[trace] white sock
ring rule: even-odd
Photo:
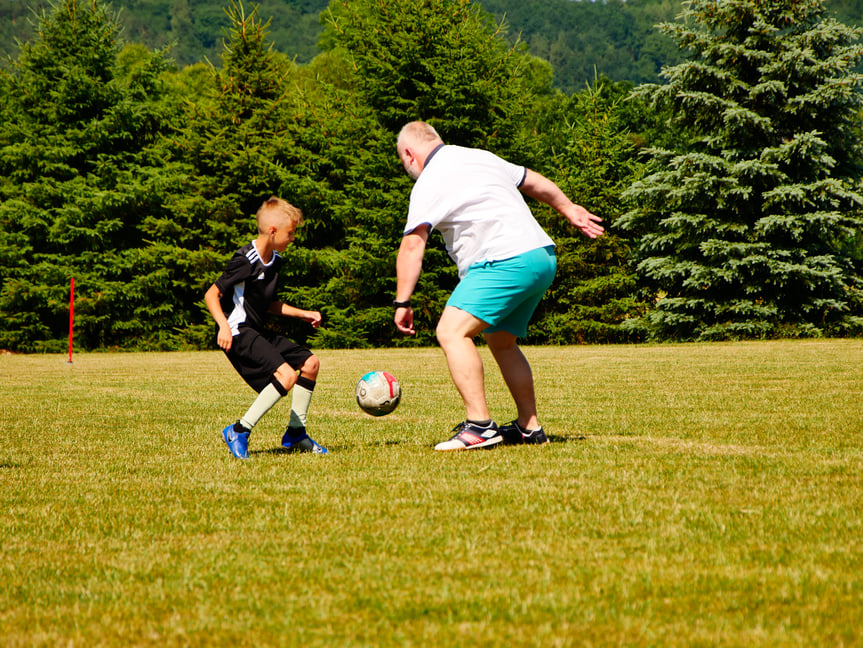
[[[290,420],[288,427],[294,428],[306,426],[307,415],[313,391],[296,383],[292,390],[292,400]]]
[[[271,382],[262,390],[247,412],[243,416],[239,421],[243,426],[250,430],[254,427],[267,411],[273,407],[283,396]]]

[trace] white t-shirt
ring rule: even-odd
[[[463,278],[471,264],[507,259],[532,250],[554,244],[532,215],[519,189],[526,175],[526,168],[508,162],[488,151],[445,145],[437,149],[428,159],[412,190],[405,234],[424,224],[441,231],[448,253],[457,265],[459,276]]]

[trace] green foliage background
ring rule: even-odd
[[[859,91],[863,76],[852,69],[863,57],[863,46],[857,44],[861,33],[826,16],[822,3],[812,0],[775,0],[767,2],[716,3],[711,0],[692,0],[682,21],[663,27],[688,55],[685,62],[665,69],[666,84],[644,85],[639,92],[657,107],[672,110],[675,131],[687,135],[669,146],[652,148],[648,175],[627,193],[633,208],[622,221],[627,230],[640,232],[638,274],[663,297],[645,319],[655,338],[714,339],[860,330],[861,320],[855,316],[862,289],[859,274],[862,195],[858,178],[863,159],[859,117],[863,99]]]
[[[565,32],[576,11],[591,11],[599,34],[604,25],[662,14],[657,3],[547,3],[546,13],[529,15],[520,8],[461,0],[332,0],[323,11],[316,3],[290,5],[293,11],[320,16],[319,41],[307,62],[276,47],[278,30],[291,23],[276,11],[233,4],[221,8],[228,25],[216,58],[177,67],[178,46],[165,50],[129,40],[123,17],[105,4],[65,0],[47,12],[0,77],[0,347],[23,351],[59,351],[67,344],[69,280],[76,278],[76,343],[80,348],[172,349],[209,347],[213,329],[200,299],[234,249],[253,237],[253,214],[262,200],[276,193],[302,208],[308,221],[288,255],[282,296],[291,303],[324,312],[324,326],[316,332],[295,321],[273,323],[296,340],[324,347],[364,347],[432,344],[435,322],[457,277],[438,237],[433,237],[415,300],[420,334],[411,340],[398,337],[391,322],[395,257],[411,185],[394,152],[395,135],[406,120],[428,119],[449,143],[483,147],[550,176],[573,198],[604,218],[609,233],[595,242],[582,238],[543,205],[531,206],[558,243],[559,277],[539,308],[530,343],[612,342],[691,337],[693,328],[668,326],[656,315],[675,300],[668,285],[650,279],[666,201],[658,187],[690,187],[696,199],[715,197],[715,167],[657,181],[655,164],[645,168],[643,152],[683,149],[693,156],[727,157],[734,140],[712,127],[713,103],[724,100],[716,87],[673,83],[675,70],[697,69],[687,42],[678,39],[660,102],[647,85],[634,94],[632,80],[614,81],[593,69],[590,83],[569,94],[560,83],[574,83],[584,71],[562,78],[559,69],[538,55],[537,33],[551,34],[549,19]],[[859,138],[859,49],[847,49],[839,66],[821,51],[795,59],[803,79],[818,69],[822,79],[796,100],[800,114],[816,110],[826,135],[812,133],[807,145],[822,151],[805,155],[781,185],[789,195],[803,193],[837,213],[808,228],[804,244],[784,248],[793,258],[823,266],[826,252],[842,276],[813,273],[797,307],[774,312],[769,326],[738,326],[739,320],[751,321],[768,293],[787,302],[795,287],[746,284],[756,306],[710,336],[735,337],[853,333],[860,313]],[[853,40],[855,34],[817,21],[800,26],[801,43],[819,30]],[[677,239],[675,252],[703,244],[696,226]],[[733,137],[746,142],[751,124],[768,117],[740,119]],[[788,165],[792,150],[779,147],[770,164]],[[713,254],[710,269],[722,275],[728,254]],[[789,6],[819,9],[819,0],[785,0]],[[183,3],[172,8],[172,25],[180,31]],[[535,31],[514,33],[510,20],[532,24]],[[720,228],[735,228],[734,215],[719,214]],[[727,61],[718,57],[716,78],[728,76]],[[777,184],[745,188],[758,198]],[[720,32],[735,22],[732,15],[714,26]],[[694,316],[695,327],[710,324],[704,313]],[[642,79],[650,66],[625,73]],[[759,6],[760,0],[739,0],[742,7]],[[702,109],[692,102],[692,92],[700,92]]]

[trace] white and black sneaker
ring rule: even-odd
[[[499,427],[505,444],[547,444],[549,441],[542,427],[534,430],[527,430],[521,427],[516,420]]]
[[[453,428],[454,435],[447,441],[437,444],[434,449],[438,451],[447,451],[484,448],[492,447],[504,440],[497,425],[493,421],[486,427],[481,427],[468,421],[464,421]]]

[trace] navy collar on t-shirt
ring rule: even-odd
[[[424,169],[429,163],[433,157],[444,145],[445,144],[441,143],[430,152],[425,161],[423,165]]]

